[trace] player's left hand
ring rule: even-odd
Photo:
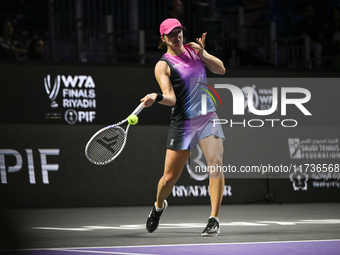
[[[196,38],[196,41],[199,46],[198,53],[200,57],[201,55],[199,54],[203,54],[203,51],[205,47],[205,41],[207,33],[207,32],[203,33],[202,32],[202,37],[200,38]]]

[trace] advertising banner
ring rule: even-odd
[[[18,65],[2,65],[2,85],[0,89],[0,105],[1,113],[0,124],[30,124],[77,125],[81,124],[88,125],[96,124],[107,125],[125,118],[127,113],[132,111],[140,103],[140,99],[149,93],[160,91],[151,67],[129,67],[95,66],[81,65],[77,66],[57,65]],[[156,107],[149,110],[144,116],[142,124],[154,124],[163,125],[169,123],[170,111],[169,107]]]
[[[108,165],[100,166],[90,163],[85,156],[84,149],[88,140],[101,126],[80,125],[76,127],[69,125],[1,125],[0,172],[0,207],[51,207],[68,206],[72,207],[87,206],[112,206],[153,204],[157,182],[161,175],[163,166],[165,137],[167,130],[166,126],[135,126],[130,129],[127,144],[120,156]],[[153,136],[152,140],[145,138]],[[143,138],[139,134],[144,134]]]
[[[142,67],[76,66],[47,65],[7,65],[3,67],[2,85],[0,89],[0,107],[1,111],[0,126],[0,207],[34,207],[150,205],[155,201],[158,179],[162,177],[171,107],[156,105],[141,112],[138,125],[130,127],[126,146],[119,157],[106,166],[97,166],[90,163],[84,155],[84,148],[89,138],[103,126],[116,123],[127,117],[140,102],[140,98],[151,92],[159,92],[159,87],[153,75],[152,68]],[[180,177],[168,199],[170,204],[209,204],[209,172],[222,171],[225,178],[223,203],[252,203],[270,197],[282,203],[297,202],[340,202],[340,181],[339,164],[340,152],[339,117],[337,111],[340,107],[337,97],[340,93],[340,78],[214,78],[206,81],[200,86],[198,99],[203,103],[197,108],[203,114],[210,111],[205,106],[212,103],[216,109],[217,117],[211,122],[222,129],[225,137],[223,159],[223,165],[209,167],[199,146],[192,153]]]

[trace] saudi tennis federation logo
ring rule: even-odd
[[[200,88],[198,88],[202,90],[207,93],[205,94],[204,92],[201,96],[201,105],[202,115],[206,115],[207,113],[207,95],[209,95],[213,101],[215,105],[215,108],[217,105],[216,100],[213,94],[208,90],[209,89],[212,91],[215,94],[219,101],[222,107],[222,102],[220,97],[216,90],[214,88],[207,84],[200,82],[199,83],[207,87],[208,88],[208,89]]]
[[[291,159],[301,159],[301,152],[300,139],[298,138],[289,138],[288,140],[290,156]]]

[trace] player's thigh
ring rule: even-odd
[[[209,165],[210,164],[222,164],[223,160],[224,147],[223,146],[223,139],[218,137],[214,135],[209,135],[211,136],[206,137],[199,141],[199,146],[200,146],[205,157]]]
[[[184,166],[190,155],[190,151],[188,150],[175,150],[167,149],[166,154],[164,171],[164,175],[169,175],[174,177],[175,178],[179,178],[180,175]]]

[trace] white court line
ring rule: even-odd
[[[121,225],[117,227],[113,226],[92,226],[70,227],[69,228],[63,227],[32,227],[32,229],[41,230],[45,230],[68,231],[83,231],[106,230],[130,230],[145,229],[145,224],[135,224],[131,225]],[[203,228],[207,225],[204,223],[178,223],[172,224],[174,223],[170,224],[160,224],[158,228],[159,229],[171,229],[192,228]],[[220,226],[241,226],[239,227],[246,226],[268,226],[268,224],[259,223],[245,222],[232,222],[228,223],[220,223]]]
[[[187,244],[173,244],[153,245],[147,245],[127,246],[122,246],[106,247],[109,248],[130,248],[157,247],[176,246],[193,246],[212,245],[231,245],[256,244],[267,244],[294,243],[303,243],[322,242],[332,242],[336,241],[340,242],[340,239],[327,239],[325,240],[305,240],[285,241],[278,241],[258,242],[248,242],[228,243],[207,243]],[[105,247],[91,247],[91,249],[102,248],[107,248]]]
[[[299,224],[318,224],[322,225],[333,224],[340,224],[340,219],[321,219],[319,220],[309,220],[291,221],[293,222],[287,221],[266,221],[244,222],[238,222],[220,223],[220,226],[254,227],[261,226],[268,226],[269,224],[273,224],[285,226],[291,226]],[[107,230],[131,230],[144,229],[146,224],[130,224],[132,225],[108,226],[92,226],[70,227],[69,228],[63,227],[32,227],[32,229],[43,230],[80,231],[84,231]],[[206,225],[202,223],[178,223],[162,224],[159,225],[159,229],[169,229],[192,228],[204,228]]]

